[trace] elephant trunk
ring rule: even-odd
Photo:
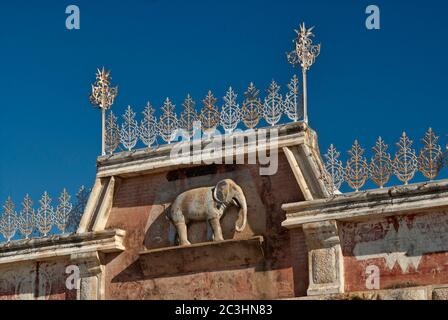
[[[238,215],[238,217],[240,217],[242,213],[243,218],[241,226],[238,226],[236,223],[235,226],[237,232],[241,232],[245,229],[247,222],[247,205],[245,197],[241,189],[235,196],[235,198],[237,201],[240,207]]]

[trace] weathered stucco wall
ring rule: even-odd
[[[365,222],[342,223],[342,239],[345,270],[345,279],[346,291],[359,291],[370,289],[368,276],[372,273],[366,272],[368,266],[377,266],[378,285],[382,289],[388,289],[435,284],[448,284],[448,211],[439,211],[434,213],[415,215],[396,216]]]
[[[67,289],[65,284],[67,275],[65,272],[68,261],[50,261],[46,262],[20,263],[4,267],[0,269],[0,300],[27,300],[34,299],[57,300],[65,300],[76,299],[76,291]]]
[[[304,295],[306,286],[295,287],[294,279],[306,274],[305,264],[294,264],[291,253],[289,232],[280,226],[285,217],[285,213],[281,208],[281,204],[302,200],[299,189],[286,159],[281,155],[279,159],[279,170],[275,176],[260,176],[258,165],[212,165],[122,179],[114,196],[113,205],[106,228],[119,228],[126,231],[125,244],[126,250],[120,255],[106,255],[106,298],[115,299],[229,299],[277,298],[292,297],[296,294]],[[244,262],[239,266],[230,266],[216,255],[215,263],[196,264],[194,272],[188,271],[159,276],[153,273],[145,277],[139,259],[139,253],[144,250],[169,247],[173,245],[175,233],[164,213],[177,195],[192,188],[215,185],[220,179],[231,178],[241,186],[246,196],[248,205],[248,225],[243,233],[235,233],[234,226],[237,216],[237,208],[230,209],[222,220],[224,239],[247,239],[257,235],[262,235],[265,241],[262,245],[264,258],[252,257],[236,244],[232,244],[235,251],[235,259]],[[189,238],[192,243],[211,241],[206,223],[196,223],[189,228]],[[171,265],[175,252],[159,254],[156,259],[161,259],[158,263]],[[205,248],[201,249],[206,256],[212,248]]]
[[[448,180],[444,180],[337,195],[330,198],[286,204],[282,207],[287,211],[287,218],[282,225],[290,229],[292,234],[304,229],[308,253],[308,267],[310,283],[307,293],[317,299],[325,298],[338,299],[364,298],[381,299],[447,299],[448,271]]]

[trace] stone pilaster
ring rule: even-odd
[[[77,294],[77,300],[99,300],[104,299],[105,288],[104,273],[104,266],[101,262],[100,255],[98,252],[88,252],[90,253],[71,254],[71,262],[79,267],[79,278]]]
[[[326,221],[322,222],[303,224],[303,230],[305,235],[308,252],[309,280],[309,286],[307,292],[308,295],[315,295],[339,293],[344,293],[344,273],[343,260],[338,229],[336,221]]]

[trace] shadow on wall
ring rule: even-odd
[[[198,273],[239,270],[252,268],[256,271],[265,271],[264,245],[261,241],[262,237],[255,237],[247,240],[217,242],[211,245],[188,246],[151,251],[141,254],[138,260],[134,262],[112,280],[112,282],[130,282],[138,280],[145,280],[169,278],[174,278],[187,275],[197,275]]]
[[[279,173],[273,176],[260,176],[257,165],[215,165],[181,169],[167,173],[156,173],[148,176],[132,177],[124,180],[118,191],[111,214],[109,227],[118,227],[126,230],[126,251],[114,257],[108,256],[111,286],[108,295],[116,298],[127,292],[137,299],[159,297],[199,297],[194,288],[197,283],[205,282],[201,292],[216,297],[229,297],[235,294],[234,288],[240,288],[238,297],[263,297],[267,291],[272,299],[279,296],[290,297],[294,292],[292,277],[292,265],[288,230],[280,226],[285,217],[285,212],[280,208],[283,203],[294,202],[304,200],[286,160],[280,156]],[[242,240],[221,247],[217,244],[204,245],[199,249],[170,249],[176,242],[176,231],[166,216],[173,200],[184,191],[201,187],[212,187],[224,179],[231,179],[242,188],[246,198],[248,208],[246,229],[241,233],[235,232],[235,223],[238,218],[238,207],[229,207],[221,220],[224,240]],[[212,231],[206,222],[191,223],[188,230],[190,243],[197,244],[211,241]],[[149,254],[151,262],[150,269],[158,269],[153,273],[142,267],[142,257],[146,255],[148,250],[153,250]],[[172,288],[177,283],[184,283],[187,291],[178,292]],[[252,241],[254,236],[263,236],[263,244],[254,245]],[[208,262],[202,261],[201,256],[206,257]],[[211,288],[218,284],[223,287]]]

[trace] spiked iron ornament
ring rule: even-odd
[[[299,81],[297,75],[294,75],[290,82],[287,86],[289,90],[285,97],[284,106],[284,111],[290,120],[296,122],[303,115],[303,111],[301,109],[303,101],[301,101],[299,91]]]
[[[283,108],[282,95],[278,92],[280,91],[280,87],[273,79],[270,85],[267,90],[267,95],[264,101],[263,108],[263,115],[267,123],[273,126],[279,121],[283,113]]]
[[[50,232],[53,226],[54,222],[54,210],[51,204],[52,199],[49,196],[45,191],[40,201],[40,206],[35,217],[36,226],[39,231],[43,236],[47,236]]]
[[[243,103],[242,107],[241,114],[242,121],[247,128],[252,129],[256,127],[260,119],[260,114],[262,106],[261,105],[261,101],[259,97],[259,90],[255,87],[253,83],[251,82],[247,90],[244,94],[246,99]]]
[[[27,193],[22,203],[22,210],[20,211],[20,215],[18,221],[18,228],[21,234],[22,234],[27,240],[32,233],[33,233],[34,225],[35,221],[34,220],[35,212],[33,208],[33,203],[31,199]]]
[[[326,160],[325,167],[325,183],[331,195],[333,195],[338,191],[342,184],[344,180],[344,169],[341,161],[339,160],[340,154],[332,144],[331,144],[327,152],[324,156]]]
[[[311,38],[315,36],[312,32],[314,27],[307,29],[304,22],[302,23],[299,30],[294,30],[297,34],[297,38],[293,40],[294,46],[295,44],[295,49],[289,53],[287,55],[288,62],[294,66],[299,64],[302,70],[303,82],[303,96],[304,118],[304,122],[308,124],[307,105],[307,79],[306,74],[310,67],[314,64],[317,57],[320,53],[321,45],[313,45]]]
[[[71,197],[65,188],[58,199],[58,204],[54,209],[51,204],[52,200],[46,191],[40,201],[40,206],[36,211],[33,207],[33,202],[27,193],[21,204],[21,209],[19,213],[15,211],[15,205],[9,196],[2,208],[0,216],[0,233],[3,237],[0,238],[0,242],[4,240],[9,242],[13,240],[26,239],[42,235],[47,236],[54,234],[60,234],[76,232],[83,214],[91,191],[82,186],[76,196],[77,201],[74,206],[70,201]],[[57,230],[52,227],[56,226]]]
[[[360,188],[364,185],[368,178],[368,171],[367,162],[365,157],[363,157],[364,151],[359,144],[356,139],[350,151],[348,151],[350,158],[347,162],[344,174],[346,182],[348,183],[351,188],[358,192]]]
[[[371,149],[374,151],[374,155],[371,159],[369,167],[369,171],[372,181],[381,188],[388,182],[392,173],[392,163],[390,155],[387,151],[388,146],[380,136],[377,140],[375,146]]]
[[[206,133],[212,132],[216,129],[219,124],[220,120],[220,114],[218,109],[215,105],[217,101],[217,97],[216,99],[210,90],[207,95],[202,101],[204,106],[204,107],[201,111],[200,115],[200,119],[203,130]]]
[[[135,113],[129,105],[126,110],[124,115],[122,116],[124,121],[122,125],[119,133],[120,141],[124,148],[130,151],[135,147],[138,141],[139,135],[139,127],[138,123],[135,119]]]
[[[143,118],[140,125],[140,139],[147,147],[151,147],[156,141],[158,133],[158,124],[157,119],[155,115],[155,111],[151,104],[148,102],[143,112],[142,111]]]
[[[393,169],[396,177],[406,185],[413,178],[418,167],[418,162],[415,150],[412,147],[413,141],[409,139],[404,131],[398,143],[396,144],[398,149],[395,155],[393,165]]]
[[[102,112],[102,155],[106,155],[105,131],[106,123],[106,117],[105,113],[112,105],[118,93],[118,87],[111,87],[111,80],[110,71],[105,71],[104,67],[101,69],[103,70],[97,69],[96,80],[94,84],[92,84],[92,91],[90,97],[90,102],[91,104],[100,108]]]
[[[240,110],[239,105],[236,100],[237,100],[237,95],[230,86],[227,92],[223,99],[225,103],[222,108],[221,114],[220,116],[221,124],[225,131],[229,133],[233,132],[239,124],[241,118],[241,114]]]
[[[178,120],[175,111],[175,107],[168,97],[162,108],[162,115],[159,120],[159,134],[163,140],[169,144],[174,140],[178,129]]]
[[[424,147],[420,150],[420,154],[418,160],[419,164],[419,168],[422,173],[427,179],[432,180],[436,178],[440,171],[443,165],[443,160],[441,146],[437,142],[439,138],[434,133],[430,127],[422,140],[423,146]]]
[[[0,232],[7,241],[10,242],[10,241],[15,234],[17,229],[17,214],[15,210],[15,207],[10,197],[9,196],[6,202],[4,206],[3,204],[3,212],[0,221]]]
[[[59,203],[56,209],[54,220],[59,230],[63,233],[65,233],[73,206],[70,201],[70,197],[71,198],[66,189],[63,189],[63,190],[59,198]]]
[[[184,136],[185,136],[189,139],[193,138],[194,130],[194,123],[200,120],[195,108],[196,103],[189,94],[188,94],[182,105],[183,107],[183,111],[180,116],[179,125],[180,127],[183,131]]]

